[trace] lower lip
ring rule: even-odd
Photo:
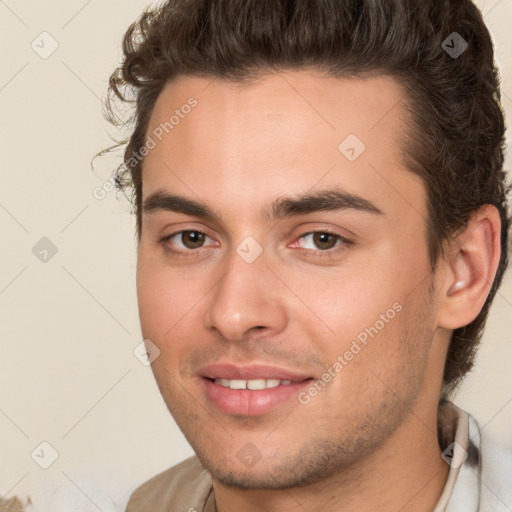
[[[202,378],[205,392],[209,400],[221,411],[228,414],[243,416],[258,416],[271,411],[280,405],[296,397],[301,390],[310,384],[311,379],[303,381],[261,390],[234,390],[228,387],[222,386],[207,378]]]

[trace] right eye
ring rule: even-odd
[[[210,237],[203,232],[196,230],[182,230],[163,237],[160,242],[165,248],[167,250],[173,253],[178,254],[193,252],[198,249],[201,249],[206,239]]]

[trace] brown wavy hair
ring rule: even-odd
[[[156,7],[146,9],[127,31],[123,41],[123,60],[111,76],[105,112],[110,121],[119,126],[129,124],[133,129],[129,138],[114,147],[124,146],[123,164],[115,172],[116,184],[130,197],[137,220],[137,234],[140,238],[143,160],[134,159],[146,142],[146,131],[155,102],[167,82],[180,75],[229,79],[235,82],[248,83],[265,73],[280,70],[306,69],[341,78],[383,74],[393,77],[403,86],[412,124],[412,136],[402,144],[409,171],[421,177],[427,190],[428,204],[427,234],[431,266],[434,270],[447,240],[464,228],[476,210],[487,204],[497,207],[501,220],[501,257],[497,273],[484,306],[474,322],[453,331],[444,371],[443,397],[449,395],[472,367],[490,306],[501,282],[508,260],[507,242],[509,223],[503,162],[505,124],[500,102],[499,76],[494,61],[492,40],[479,10],[468,0],[169,0]],[[443,47],[455,45],[453,37],[462,37],[469,47],[459,56],[450,55]],[[122,107],[133,106],[130,120],[116,115],[114,106],[120,101]]]

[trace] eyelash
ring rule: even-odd
[[[320,233],[334,236],[340,243],[332,248],[324,250],[318,249],[304,249],[308,255],[317,258],[327,258],[335,256],[342,250],[355,244],[354,242],[336,233],[324,230],[317,230],[315,231],[310,231],[301,235],[297,240],[299,240],[307,236]],[[177,250],[170,247],[168,243],[170,239],[187,232],[190,232],[203,234],[208,237],[207,234],[199,230],[188,229],[190,230],[183,230],[172,233],[161,238],[159,242],[163,247],[165,251],[169,253],[173,256],[183,258],[194,257],[203,247],[195,249],[183,250]]]

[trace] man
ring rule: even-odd
[[[136,99],[135,125],[117,179],[119,187],[132,189],[139,238],[137,284],[141,325],[154,375],[167,406],[197,455],[144,483],[130,497],[127,512],[194,511],[467,511],[512,510],[512,461],[492,452],[473,417],[447,400],[473,364],[486,316],[507,264],[507,216],[503,167],[504,126],[490,36],[475,5],[466,0],[365,0],[287,1],[171,0],[152,11],[148,10],[125,34],[123,65],[111,76],[111,90],[119,100]]]

